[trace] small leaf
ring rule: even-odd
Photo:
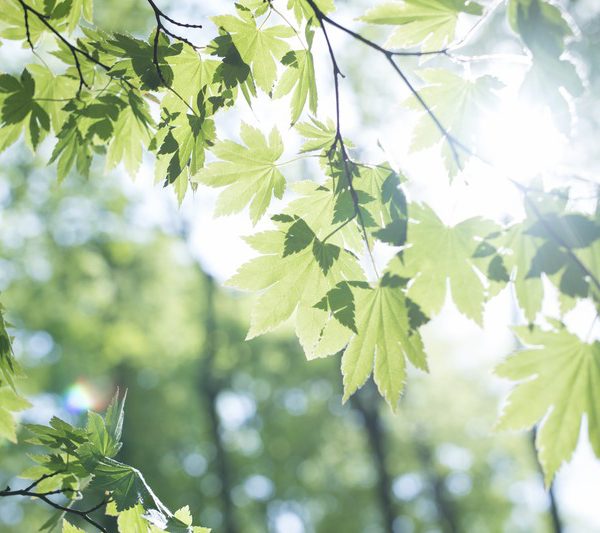
[[[459,14],[482,15],[483,10],[480,4],[466,0],[405,0],[401,2],[396,1],[383,3],[369,10],[360,20],[375,24],[391,25],[398,26],[386,42],[386,47],[392,48],[420,46],[423,51],[439,50],[448,44],[454,37]]]
[[[284,244],[283,257],[299,252],[309,246],[315,237],[313,232],[303,219],[299,218],[289,228],[285,235]]]
[[[216,143],[211,151],[223,161],[215,162],[200,170],[198,174],[192,177],[192,180],[214,187],[227,187],[218,198],[215,215],[224,215],[239,212],[249,203],[251,220],[255,223],[262,217],[270,203],[272,197],[281,198],[285,188],[285,179],[277,167],[276,162],[283,153],[283,143],[278,130],[273,128],[268,139],[257,129],[242,122],[241,129],[241,136],[246,146],[230,141],[221,141]]]
[[[313,254],[324,274],[326,275],[336,260],[339,258],[341,250],[338,246],[315,239],[313,243]]]

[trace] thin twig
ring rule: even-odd
[[[153,63],[159,79],[164,87],[172,93],[195,115],[198,115],[193,108],[167,81],[163,74],[159,59],[159,54],[160,36],[161,32],[192,47],[195,51],[198,48],[188,40],[170,31],[164,24],[162,20],[163,18],[168,21],[179,26],[191,28],[200,28],[203,26],[197,25],[187,25],[183,23],[178,23],[163,13],[156,5],[153,0],[147,0],[154,12],[156,24],[156,28],[153,43]]]
[[[108,503],[108,500],[105,499],[95,506],[87,510],[79,510],[59,504],[51,500],[48,496],[71,492],[80,493],[78,490],[66,488],[42,493],[30,490],[44,480],[60,473],[59,471],[51,474],[47,474],[42,476],[24,489],[16,490],[11,490],[9,486],[4,490],[0,492],[0,497],[20,496],[36,498],[41,500],[50,506],[66,513],[78,516],[103,533],[108,533],[108,530],[99,523],[89,516],[92,512],[96,511]]]
[[[177,21],[168,16],[157,6],[153,0],[147,0],[154,12],[157,23],[157,27],[159,30],[175,39],[187,44],[194,49],[198,47],[195,45],[186,38],[179,35],[166,28],[162,20],[163,19],[179,27],[199,29],[202,28],[202,25],[183,23]]]
[[[351,161],[346,148],[341,131],[339,78],[344,76],[339,67],[329,37],[328,33],[323,21],[324,15],[312,0],[307,0],[309,4],[313,9],[319,23],[327,45],[332,66],[334,82],[336,117],[336,132],[334,140],[328,153],[328,157],[331,165],[333,154],[339,146],[340,155],[342,160],[343,170],[351,197],[355,213],[362,231],[366,247],[376,276],[379,277],[376,264],[372,252],[362,212],[361,213],[358,195],[353,184],[353,178],[350,166]]]
[[[335,228],[320,241],[324,243],[330,238],[338,232],[356,217],[356,213],[355,212],[352,216],[342,223]]]
[[[23,0],[18,0],[24,11],[32,14],[54,34],[69,50],[73,58],[79,78],[79,87],[77,93],[78,99],[84,86],[89,88],[82,71],[79,55],[108,72],[113,68],[104,63],[92,55],[84,49],[72,43],[67,39],[55,28],[48,21],[48,16],[42,13],[28,4]],[[134,85],[126,79],[122,78],[119,80],[125,83],[131,89],[137,89]],[[25,16],[26,26],[26,32],[28,31],[29,23],[29,18]]]
[[[187,28],[197,29],[201,29],[203,26],[199,24],[182,23],[172,18],[167,15],[161,10],[158,7],[153,0],[147,0],[150,5],[154,11],[160,15],[160,17],[177,26]]]

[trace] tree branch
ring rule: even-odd
[[[161,32],[170,37],[190,46],[195,50],[198,48],[186,38],[172,32],[164,25],[163,20],[164,19],[178,26],[188,28],[202,28],[202,25],[187,24],[176,21],[162,12],[157,6],[153,0],[147,0],[155,15],[156,27],[153,43],[153,61],[158,77],[165,88],[171,92],[195,115],[197,115],[196,111],[189,104],[176,90],[167,83],[162,71],[159,60],[159,42]]]
[[[341,132],[340,107],[339,78],[344,76],[339,67],[325,26],[323,21],[325,16],[316,5],[313,0],[307,0],[313,10],[322,30],[327,46],[332,66],[334,82],[336,117],[336,134],[334,140],[328,153],[330,164],[332,164],[332,156],[338,146],[340,151],[344,173],[353,204],[353,207],[361,229],[365,243],[375,274],[379,277],[370,245],[367,231],[362,212],[361,211],[357,193],[353,185],[353,178],[350,167],[351,162]]]
[[[69,493],[80,493],[78,490],[66,488],[56,490],[42,493],[31,490],[36,487],[39,483],[60,473],[61,472],[55,472],[51,474],[45,474],[24,489],[16,490],[11,490],[9,486],[4,490],[0,491],[0,497],[21,496],[35,498],[40,500],[52,507],[65,513],[78,516],[103,533],[109,533],[106,528],[89,516],[92,513],[96,511],[108,503],[107,499],[103,500],[98,504],[87,510],[80,510],[74,509],[68,506],[64,506],[53,501],[48,496]]]

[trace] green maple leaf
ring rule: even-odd
[[[557,127],[568,135],[571,125],[572,111],[563,91],[567,90],[573,96],[580,96],[584,90],[584,86],[573,62],[568,58],[562,57],[565,50],[565,40],[573,36],[573,31],[565,15],[559,7],[545,0],[510,0],[507,7],[507,14],[510,25],[530,51],[533,59],[532,64],[523,81],[520,94],[532,105],[545,105],[552,110],[552,117]]]
[[[444,69],[425,69],[418,72],[427,85],[419,90],[420,95],[448,133],[462,143],[475,148],[479,147],[484,125],[481,119],[487,113],[498,108],[499,102],[497,92],[503,85],[497,78],[487,75],[470,80]],[[443,140],[444,136],[438,127],[424,110],[422,106],[413,96],[404,101],[406,106],[422,114],[412,133],[411,150],[419,150],[428,148]],[[442,153],[447,167],[453,177],[457,170],[453,152],[445,141]]]
[[[80,19],[82,18],[91,23],[93,20],[93,0],[72,0],[72,6],[69,14],[68,23],[68,28],[70,32],[75,30]]]
[[[73,33],[78,26],[79,21],[82,17],[88,22],[92,23],[93,13],[93,0],[45,0],[45,12],[48,13],[53,25],[58,24],[65,24],[67,33]]]
[[[516,329],[517,336],[529,347],[511,356],[496,368],[497,375],[519,382],[510,394],[498,423],[499,429],[526,429],[537,423],[541,425],[537,435],[536,443],[545,478],[546,486],[550,484],[556,472],[563,462],[570,459],[578,442],[583,416],[587,417],[589,438],[596,455],[600,457],[600,341],[589,344],[563,329],[559,331],[546,331],[521,327]]]
[[[12,129],[20,132],[21,126],[28,126],[26,130],[28,134],[27,139],[35,150],[50,128],[50,118],[45,110],[35,99],[36,83],[30,72],[25,68],[19,78],[6,74],[0,75],[0,94],[4,92],[0,116],[2,120],[1,127],[9,126],[13,141],[17,139],[19,134],[15,137]]]
[[[423,51],[441,49],[454,39],[459,14],[481,15],[484,11],[479,4],[465,0],[405,0],[401,2],[386,2],[371,9],[359,19],[368,23],[398,26],[386,42],[386,47],[397,48],[420,46]]]
[[[297,50],[288,52],[281,61],[287,68],[280,79],[273,96],[277,98],[284,96],[293,90],[293,94],[291,100],[291,123],[295,124],[303,111],[308,98],[310,112],[316,113],[317,109],[317,90],[313,59],[312,54],[309,50]]]
[[[491,222],[480,218],[471,218],[451,227],[444,224],[430,207],[424,205],[410,204],[409,215],[412,220],[408,228],[408,238],[411,245],[403,251],[402,258],[395,258],[390,265],[390,272],[412,278],[407,294],[413,300],[430,316],[437,314],[441,310],[446,298],[448,281],[454,303],[459,311],[481,325],[483,318],[483,305],[486,299],[485,288],[476,270],[478,259],[473,257],[478,244],[477,237],[482,238],[498,228]]]
[[[117,522],[119,533],[145,533],[158,531],[162,531],[149,523],[143,516],[145,511],[142,505],[138,504],[130,508],[117,513],[116,508],[113,512],[117,515]]]
[[[85,531],[73,525],[65,519],[63,519],[62,524],[62,533],[85,533]]]
[[[192,525],[193,519],[188,505],[177,510],[167,522],[167,531],[170,533],[210,533],[211,529]]]
[[[404,177],[395,172],[386,162],[375,166],[359,165],[358,170],[358,175],[353,181],[354,187],[357,191],[360,199],[362,191],[366,200],[361,206],[363,213],[363,220],[366,225],[373,226],[372,235],[381,241],[396,246],[405,245],[407,225],[407,201],[399,185],[404,181]]]
[[[495,233],[486,240],[481,242],[475,252],[474,257],[494,257],[492,261],[500,259],[508,275],[514,284],[516,299],[528,322],[533,323],[542,306],[544,291],[541,278],[528,275],[531,268],[532,262],[538,251],[539,245],[536,240],[526,233],[527,224],[516,224],[506,229],[504,233]],[[499,249],[510,250],[512,253],[503,253],[500,257],[497,253]],[[488,279],[494,281],[493,277],[488,267]],[[503,287],[506,279],[500,281]]]
[[[114,126],[114,134],[109,144],[106,159],[107,167],[111,169],[123,161],[126,169],[130,175],[135,176],[138,170],[142,160],[143,148],[149,145],[151,136],[150,129],[153,123],[146,103],[131,90],[128,94],[128,106],[121,110]]]
[[[15,391],[8,387],[2,387],[0,390],[0,439],[7,439],[14,443],[17,443],[16,432],[16,424],[12,413],[24,410],[31,407],[30,403],[26,400],[17,395]]]
[[[27,36],[24,21],[23,7],[18,0],[3,0],[2,7],[0,10],[0,37],[12,40],[17,40],[23,42],[27,47],[26,40]],[[29,28],[29,35],[33,44],[36,45],[42,36],[49,29],[36,17],[28,16]],[[37,5],[38,10],[45,11],[42,5]]]
[[[419,368],[426,370],[425,356],[419,333],[411,329],[407,301],[398,278],[387,274],[375,289],[356,286],[352,288],[356,302],[356,328],[358,332],[351,340],[342,357],[342,370],[344,386],[344,402],[360,387],[372,373],[379,390],[394,411],[404,385],[406,373],[406,358]]]
[[[334,318],[341,324],[357,334],[358,332],[355,321],[355,316],[356,308],[352,286],[358,286],[364,288],[369,288],[368,284],[365,282],[344,281],[339,283],[324,296],[322,300],[316,303],[314,307],[327,311],[331,311]]]
[[[270,93],[276,78],[277,71],[275,59],[280,60],[290,49],[289,45],[284,39],[295,35],[292,28],[280,25],[263,28],[257,26],[255,19],[249,11],[237,10],[240,18],[230,15],[217,16],[212,18],[215,24],[231,35],[232,40],[244,62],[250,65],[257,85],[266,92]]]
[[[156,496],[145,480],[141,472],[135,468],[107,457],[98,457],[94,463],[92,473],[94,477],[90,486],[103,490],[110,491],[118,512],[131,508],[141,503],[145,510],[155,509],[159,514],[169,514],[168,510]]]
[[[335,140],[336,134],[336,130],[334,122],[330,119],[325,123],[311,117],[310,122],[296,123],[295,128],[306,140],[300,150],[301,153],[317,150],[321,150],[328,151],[332,146]]]
[[[298,197],[290,202],[284,212],[289,215],[299,217],[305,221],[318,238],[323,239],[341,225],[335,218],[338,196],[334,193],[332,180],[328,179],[323,185],[307,180],[293,183],[291,189]],[[329,237],[328,242],[358,252],[362,251],[363,245],[361,234],[355,222],[346,225]]]
[[[247,338],[252,338],[269,331],[281,324],[296,312],[296,332],[307,356],[311,358],[315,356],[325,326],[329,317],[327,311],[313,307],[332,288],[340,281],[349,280],[362,280],[364,275],[354,255],[336,246],[337,251],[333,255],[331,248],[327,253],[314,248],[324,245],[317,238],[307,239],[306,231],[298,231],[298,226],[290,233],[291,226],[297,222],[293,218],[283,215],[284,222],[279,223],[281,230],[265,232],[247,239],[250,245],[263,254],[240,267],[238,271],[226,284],[230,286],[259,293],[255,301],[251,314],[251,323]],[[321,258],[321,265],[318,258],[319,253],[326,253],[328,258],[325,269]],[[289,253],[282,253],[286,245]],[[319,352],[319,356],[330,355],[323,353]]]
[[[112,76],[129,79],[140,84],[140,88],[144,90],[156,90],[166,82],[170,87],[174,79],[173,72],[167,60],[168,57],[180,55],[183,47],[182,43],[170,43],[168,37],[161,33],[158,40],[157,55],[157,61],[160,68],[160,76],[154,61],[154,34],[151,34],[147,41],[141,40],[125,34],[115,34],[105,37],[102,41],[90,43],[109,56],[104,61],[109,61],[112,66],[110,72]]]
[[[309,3],[305,0],[288,0],[287,7],[288,9],[293,11],[297,21],[301,23],[303,19],[310,20],[315,20],[315,14]],[[333,12],[335,9],[334,0],[315,0],[315,3],[322,13],[327,14]]]
[[[184,46],[180,53],[168,56],[166,58],[167,63],[173,74],[173,78],[171,86],[188,104],[194,104],[196,101],[201,90],[205,87],[212,86],[215,80],[215,73],[220,63],[219,61],[202,57],[199,53],[188,46]],[[177,109],[182,107],[183,103],[173,94],[169,92],[162,103],[163,107],[168,106],[172,112],[174,108],[187,113],[188,109]]]
[[[12,345],[12,340],[7,330],[7,324],[4,318],[2,305],[0,303],[0,384],[8,384],[14,391],[14,377],[20,373],[20,368],[14,356]]]
[[[95,488],[111,491],[114,500],[118,511],[124,510],[134,506],[139,502],[144,500],[147,492],[147,486],[140,472],[134,468],[114,460],[106,459],[102,459],[96,465],[93,471],[94,477],[92,484]]]
[[[188,173],[183,171],[189,170],[189,174],[194,175],[204,166],[206,148],[213,145],[216,136],[214,120],[210,119],[203,119],[196,115],[179,112],[165,125],[159,150],[157,154],[157,162],[155,168],[156,182],[174,183],[176,180],[188,184]],[[157,134],[156,141],[161,137]]]
[[[70,114],[63,109],[65,105],[65,97],[70,97],[76,94],[78,83],[76,79],[66,76],[54,75],[49,69],[44,66],[32,64],[27,66],[36,83],[36,87],[35,96],[39,104],[46,112],[49,116],[54,133],[58,134]]]
[[[73,454],[83,444],[88,442],[88,435],[86,431],[80,428],[75,427],[68,423],[57,417],[52,417],[48,426],[33,424],[28,424],[26,427],[34,436],[28,440],[29,443],[47,447],[56,450],[64,451]]]
[[[593,255],[589,251],[594,250],[600,237],[600,228],[597,222],[580,214],[569,213],[562,215],[550,211],[543,214],[533,223],[516,226],[509,231],[503,244],[506,248],[514,250],[512,254],[504,256],[504,260],[509,267],[516,262],[520,263],[514,280],[518,299],[531,323],[535,317],[535,313],[540,310],[543,296],[541,275],[545,274],[560,291],[561,307],[564,312],[574,305],[578,296],[584,298],[590,295],[590,286],[586,269],[593,272],[593,268],[587,267],[588,262],[593,265]]]
[[[257,222],[265,212],[270,203],[272,197],[281,198],[285,188],[285,178],[277,167],[276,162],[282,154],[284,149],[281,137],[277,129],[273,128],[268,139],[256,128],[242,122],[240,135],[246,146],[230,141],[218,141],[211,150],[222,161],[214,162],[199,171],[191,180],[213,187],[226,187],[225,191],[221,193],[218,199],[215,212],[217,216],[239,212],[250,203],[250,214],[253,224]]]
[[[534,55],[540,54],[558,57],[564,52],[564,41],[573,34],[571,27],[558,7],[544,0],[509,0],[507,10],[508,19],[511,27],[521,38]]]

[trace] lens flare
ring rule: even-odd
[[[67,410],[72,413],[78,413],[90,410],[96,410],[104,403],[98,392],[90,382],[82,378],[80,378],[67,389],[64,395],[64,403]]]

